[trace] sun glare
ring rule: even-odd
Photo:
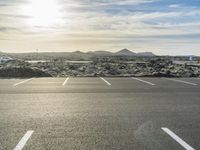
[[[29,17],[28,22],[31,26],[46,26],[46,27],[54,25],[61,22],[62,20],[61,6],[59,4],[56,0],[30,0],[30,3],[26,5],[23,9],[23,13],[27,16]]]

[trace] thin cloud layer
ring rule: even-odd
[[[36,49],[41,49],[41,51],[71,51],[79,49],[87,51],[88,50],[102,50],[102,49],[115,51],[122,48],[126,47],[133,50],[140,51],[151,51],[158,54],[173,54],[175,55],[190,54],[200,55],[200,25],[200,5],[197,0],[193,0],[189,1],[185,0],[170,0],[168,1],[162,0],[84,0],[7,0],[0,0],[0,51],[18,52],[33,51]]]

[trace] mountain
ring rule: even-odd
[[[68,60],[91,60],[91,58],[96,57],[103,56],[107,57],[112,56],[123,56],[127,57],[131,56],[135,57],[139,56],[150,57],[156,56],[154,54],[150,52],[134,53],[134,52],[127,49],[123,49],[115,53],[108,51],[93,51],[85,52],[81,51],[67,52],[49,52],[31,53],[0,53],[0,57],[2,55],[6,55],[12,58],[18,59],[35,60],[45,60],[60,59],[60,58]]]
[[[90,51],[86,54],[97,55],[108,56],[114,54],[112,52],[106,51]]]
[[[77,50],[79,51],[70,52],[73,54],[80,54],[78,55],[86,54],[84,52]]]
[[[151,57],[156,56],[154,53],[150,52],[140,52],[142,53],[137,53],[137,56],[147,56]]]
[[[133,56],[137,54],[127,49],[123,49],[115,53],[115,55],[120,55],[129,56]]]

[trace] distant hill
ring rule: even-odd
[[[148,57],[152,56],[150,57],[156,56],[154,53],[150,52],[140,52],[142,53],[137,53],[137,56],[150,56]]]
[[[77,54],[86,54],[83,52],[79,51],[75,51],[70,53]]]
[[[92,51],[86,52],[78,51],[72,52],[71,53],[69,52],[64,53],[68,55],[85,56],[91,57],[94,56],[150,56],[148,57],[152,56],[152,57],[156,55],[151,52],[144,52],[136,53],[130,50],[125,48],[126,49],[123,49],[117,52],[113,52],[115,53],[108,51]],[[58,52],[57,54],[59,54]]]
[[[84,52],[80,51],[68,52],[51,52],[29,53],[0,53],[2,56],[3,54],[13,58],[19,59],[32,60],[47,60],[58,59],[75,60],[82,60],[80,61],[87,60],[85,61],[90,60],[94,57],[105,56],[122,56],[126,57],[133,56],[142,56],[147,57],[145,56],[152,57],[156,55],[151,52],[146,52],[136,53],[132,51],[125,48],[117,52],[103,51],[94,51]]]
[[[133,56],[137,54],[135,53],[134,52],[129,50],[125,48],[126,49],[123,49],[115,53],[115,55],[120,55],[129,56]]]
[[[126,49],[123,49],[113,54],[116,54],[114,55],[128,56],[146,56],[150,57],[157,56],[151,52],[144,52],[136,53],[132,51],[125,48]]]
[[[108,51],[90,51],[88,52],[87,53],[87,54],[92,55],[99,55],[106,56],[113,55],[113,53]]]

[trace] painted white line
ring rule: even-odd
[[[187,150],[196,150],[193,148],[184,141],[169,129],[167,128],[160,128],[170,136],[177,142],[181,145]]]
[[[110,83],[106,80],[104,78],[100,77],[106,84],[110,86],[112,84]]]
[[[66,79],[63,83],[62,85],[65,86],[69,79],[69,77],[67,78]]]
[[[30,130],[26,132],[26,133],[22,138],[14,149],[15,150],[22,150],[25,145],[33,133],[35,131]]]
[[[183,83],[195,86],[198,84],[190,82],[189,82],[181,80],[168,78],[164,78],[171,81],[173,81]]]
[[[143,80],[138,78],[132,77],[132,79],[143,82],[144,83],[154,86],[156,84]]]
[[[17,83],[12,86],[17,86],[21,84],[25,83],[34,79],[35,78],[30,78],[32,79],[28,79],[18,83]]]

